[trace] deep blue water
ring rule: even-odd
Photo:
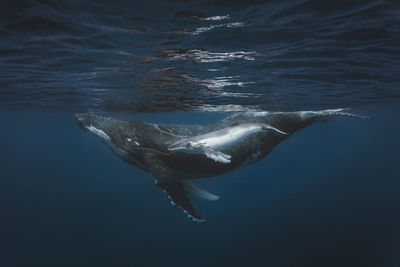
[[[400,3],[396,1],[180,1],[169,0],[131,1],[7,1],[0,8],[0,237],[0,267],[29,266],[392,266],[400,266],[400,183],[398,175],[400,143]],[[199,124],[217,121],[232,112],[248,110],[310,110],[349,107],[353,113],[370,116],[369,120],[341,117],[313,125],[297,133],[275,148],[268,157],[255,164],[228,174],[200,181],[202,187],[223,197],[217,203],[194,199],[196,206],[207,218],[207,223],[193,223],[181,211],[170,205],[166,195],[156,186],[150,174],[121,161],[93,135],[80,129],[73,116],[77,112],[90,112],[168,124]]]

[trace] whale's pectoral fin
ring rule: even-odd
[[[156,185],[163,189],[165,191],[172,202],[172,204],[176,205],[182,208],[184,212],[188,215],[188,217],[197,222],[204,222],[205,220],[203,216],[194,208],[189,197],[187,196],[188,192],[185,187],[181,179],[173,174],[170,169],[157,159],[154,155],[148,154],[146,157],[146,162],[149,167],[149,170],[152,174],[156,180]]]
[[[185,188],[188,192],[193,194],[201,198],[211,201],[215,201],[220,199],[220,196],[216,195],[201,188],[197,186],[195,182],[192,180],[186,180],[184,181],[183,181]]]
[[[228,164],[231,162],[231,156],[222,152],[214,150],[206,146],[200,146],[199,149],[200,149],[204,152],[205,156],[217,162]]]
[[[165,190],[172,202],[172,204],[176,205],[182,208],[184,212],[188,215],[188,217],[194,221],[199,222],[204,222],[205,220],[203,216],[193,207],[191,201],[187,195],[188,192],[186,191],[185,187],[182,182],[178,179],[170,179],[167,181],[163,181],[158,184],[158,186]]]

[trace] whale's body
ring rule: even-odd
[[[194,208],[188,196],[189,193],[194,193],[203,198],[216,201],[219,197],[199,188],[193,183],[193,179],[217,176],[258,161],[270,153],[275,146],[289,137],[297,131],[331,115],[340,115],[355,116],[340,109],[334,110],[289,112],[247,112],[234,114],[216,123],[205,125],[163,125],[134,121],[121,120],[89,114],[76,114],[80,126],[94,133],[122,159],[138,167],[151,173],[154,177],[158,186],[165,190],[173,203],[181,207],[189,217],[196,221],[204,221],[203,217]]]

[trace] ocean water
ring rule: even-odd
[[[182,1],[175,0],[125,1],[14,1],[4,0],[0,13],[0,267],[29,266],[308,266],[400,266],[400,177],[398,173],[400,144],[400,3],[396,1]],[[200,186],[223,197],[219,201],[210,202],[194,198],[195,205],[208,220],[204,223],[192,222],[177,208],[170,205],[167,196],[155,185],[151,175],[120,160],[92,134],[79,128],[74,118],[76,112],[86,112],[167,124],[203,124],[215,122],[235,112],[313,110],[349,107],[351,112],[371,117],[366,120],[339,116],[303,129],[276,147],[270,155],[257,163],[224,175],[201,180]]]

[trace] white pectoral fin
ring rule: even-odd
[[[210,148],[205,146],[201,146],[200,149],[204,152],[205,156],[217,162],[219,162],[225,164],[229,164],[231,161],[231,156],[222,152],[218,151],[216,151]]]
[[[211,201],[215,201],[220,199],[220,196],[216,195],[201,188],[196,185],[194,181],[190,180],[186,180],[184,183],[185,187],[186,190],[191,193],[201,198]]]

